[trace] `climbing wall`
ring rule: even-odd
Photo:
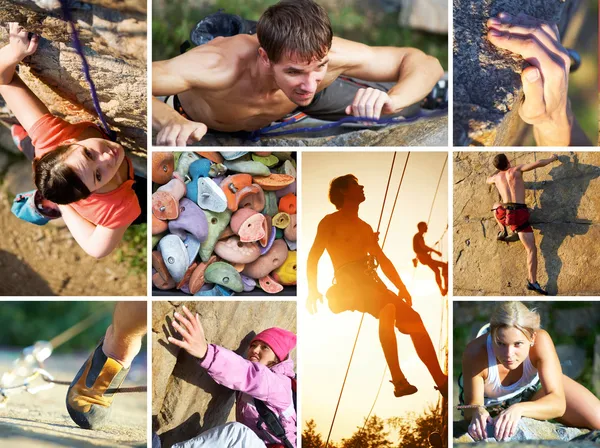
[[[160,436],[164,447],[168,447],[177,442],[189,439],[210,428],[235,420],[234,393],[230,390],[218,385],[198,365],[197,359],[167,342],[167,336],[172,334],[173,313],[183,305],[193,312],[199,313],[208,343],[218,344],[235,351],[239,354],[245,354],[251,340],[257,333],[267,328],[276,326],[296,332],[296,302],[232,302],[164,302],[153,302],[152,323],[152,352],[153,373],[152,404],[153,428]],[[295,362],[295,350],[291,355]]]
[[[527,204],[531,212],[531,219],[538,251],[538,280],[551,294],[568,295],[600,295],[600,277],[591,273],[600,268],[600,259],[596,253],[600,236],[600,152],[582,153],[558,153],[560,161],[524,174]],[[520,242],[507,243],[495,241],[498,230],[491,208],[500,199],[495,187],[486,183],[486,178],[494,172],[492,160],[496,153],[462,153],[454,153],[454,239],[454,294],[459,295],[510,295],[514,296],[532,294],[525,289],[527,273],[525,249]],[[512,165],[525,163],[550,157],[549,152],[507,152]]]

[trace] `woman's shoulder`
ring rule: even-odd
[[[533,364],[536,364],[538,360],[542,359],[549,355],[551,356],[555,356],[556,352],[555,346],[549,333],[546,330],[540,329],[536,331],[535,336],[534,342],[530,352],[530,358]]]
[[[487,349],[487,333],[470,341],[467,345],[463,354],[463,369],[469,368],[471,372],[483,372],[487,367],[487,360],[488,356]]]

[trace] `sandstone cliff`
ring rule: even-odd
[[[527,204],[530,210],[538,254],[538,277],[540,284],[552,294],[569,295],[600,295],[600,278],[594,274],[600,267],[598,254],[600,235],[600,152],[583,152],[578,153],[559,153],[559,161],[542,168],[524,174]],[[525,287],[527,274],[525,249],[520,242],[504,243],[495,240],[499,229],[493,217],[492,205],[500,199],[494,185],[486,185],[486,178],[495,171],[492,165],[493,153],[458,152],[454,156],[454,294],[459,295],[524,295],[528,292]],[[513,165],[542,159],[551,156],[546,152],[513,152],[507,154]]]

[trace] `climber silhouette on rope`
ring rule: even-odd
[[[417,267],[418,262],[431,268],[435,275],[436,281],[442,295],[442,296],[446,296],[448,289],[448,263],[436,260],[431,257],[432,252],[441,257],[442,253],[425,245],[424,236],[428,229],[427,223],[423,222],[419,222],[417,226],[418,231],[413,238],[413,249],[417,257],[412,260],[415,267]]]
[[[495,218],[500,228],[497,238],[500,241],[510,241],[511,237],[508,232],[507,227],[509,227],[513,233],[517,233],[527,252],[527,264],[528,270],[527,289],[543,295],[547,295],[546,291],[540,286],[537,280],[537,250],[533,230],[529,222],[529,211],[525,202],[525,188],[523,178],[523,173],[547,165],[559,159],[556,153],[549,158],[530,163],[522,164],[513,167],[505,154],[498,154],[493,160],[493,164],[497,171],[487,179],[486,183],[495,185],[504,203],[495,203],[493,207]]]
[[[333,179],[330,184],[329,199],[338,210],[324,217],[319,224],[316,237],[309,254],[307,270],[309,294],[307,301],[308,312],[313,313],[317,312],[317,301],[322,301],[322,297],[317,288],[318,262],[326,249],[331,259],[335,272],[334,282],[327,292],[328,303],[332,312],[357,311],[370,314],[379,320],[379,337],[392,378],[395,397],[417,393],[417,388],[408,382],[400,367],[397,342],[394,327],[411,338],[419,357],[427,367],[436,384],[436,388],[445,397],[447,393],[447,377],[440,368],[434,347],[419,315],[412,307],[412,299],[394,266],[384,253],[378,243],[378,234],[374,232],[371,226],[358,217],[358,206],[365,201],[364,188],[352,173]],[[378,276],[376,270],[378,263],[386,276],[398,288],[398,295],[389,290]]]

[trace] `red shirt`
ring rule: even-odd
[[[106,193],[93,193],[88,197],[74,203],[70,204],[82,217],[94,224],[113,229],[128,226],[141,214],[141,210],[138,199],[133,189],[134,173],[131,161],[125,156],[128,166],[128,179],[116,189]],[[91,127],[95,128],[106,138],[104,132],[92,122],[83,122],[71,124],[62,119],[46,113],[32,127],[28,132],[35,150],[36,157],[40,157],[53,150],[67,140],[76,138],[85,130]]]

